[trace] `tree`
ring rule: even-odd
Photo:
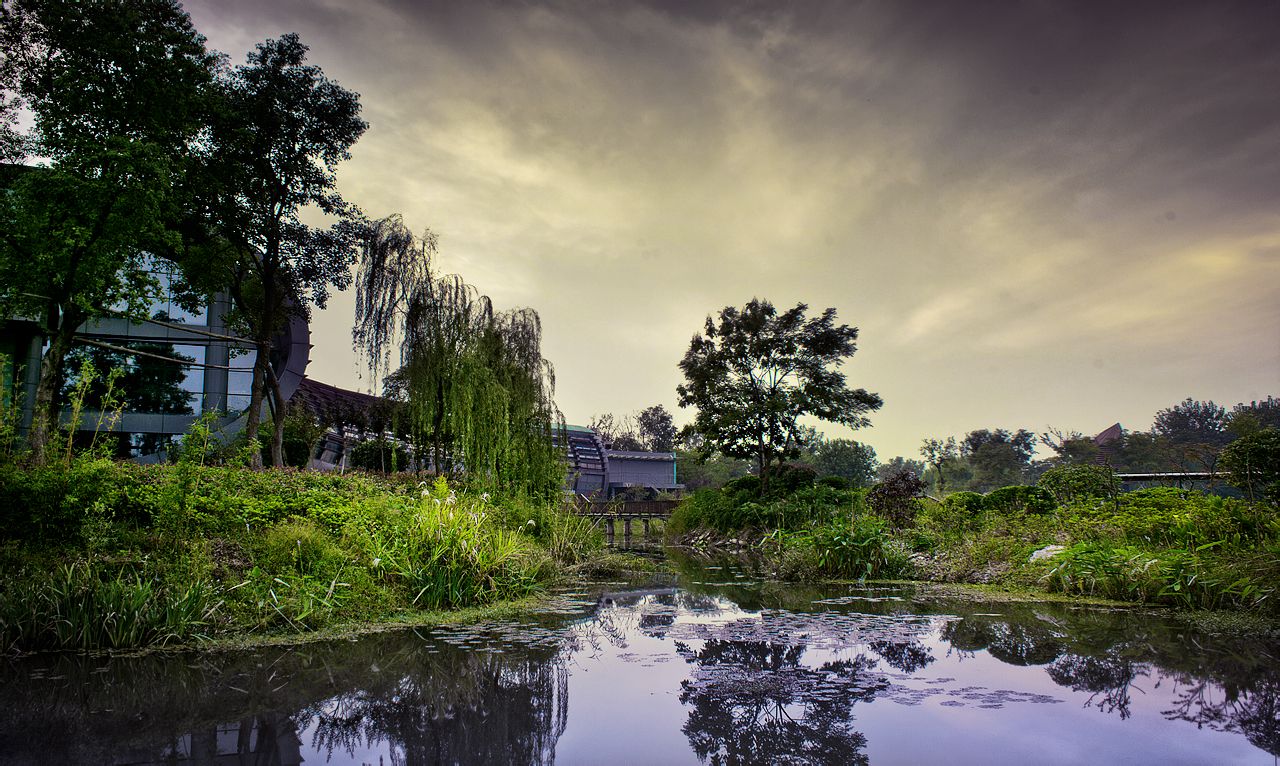
[[[1198,401],[1188,398],[1175,406],[1161,410],[1155,415],[1152,433],[1163,438],[1169,446],[1170,453],[1184,471],[1197,468],[1213,474],[1221,449],[1230,441],[1231,436],[1227,429],[1226,409],[1210,401]]]
[[[636,421],[640,438],[647,449],[657,452],[669,452],[674,449],[677,436],[677,430],[674,425],[672,415],[661,405],[655,405],[642,410],[636,417]]]
[[[886,462],[880,463],[876,469],[876,481],[883,482],[895,475],[905,470],[918,476],[924,476],[926,465],[920,461],[896,456]]]
[[[364,246],[357,275],[356,318],[352,339],[376,378],[388,368],[393,350],[398,346],[401,365],[395,375],[397,389],[405,398],[408,424],[420,464],[428,459],[439,474],[465,470],[473,481],[545,499],[559,494],[564,478],[563,454],[555,442],[563,443],[563,419],[554,402],[554,370],[541,354],[541,328],[538,314],[528,308],[495,313],[491,301],[457,275],[439,276],[431,268],[436,239],[429,234],[421,239],[412,235],[397,216],[371,225]]]
[[[751,466],[748,461],[731,458],[721,455],[708,455],[698,450],[676,450],[677,469],[678,480],[690,492],[706,488],[720,488],[730,481],[749,474]]]
[[[936,479],[937,491],[939,498],[946,493],[946,471],[950,465],[959,459],[959,451],[954,437],[947,437],[947,440],[931,439],[924,439],[920,452],[925,461],[933,471],[933,475]]]
[[[213,123],[212,146],[207,166],[207,226],[215,238],[218,266],[217,282],[228,284],[235,306],[234,324],[253,342],[257,352],[246,430],[249,440],[257,439],[264,398],[269,396],[275,418],[270,454],[276,467],[282,465],[285,404],[271,359],[273,340],[292,315],[307,317],[312,306],[324,308],[330,288],[347,288],[365,230],[362,214],[336,191],[336,166],[350,157],[350,148],[369,126],[360,116],[359,96],[325,77],[319,67],[305,64],[307,48],[294,33],[261,43],[223,83],[222,105]],[[326,227],[304,224],[303,213],[309,210],[321,213],[334,223]]]
[[[1280,504],[1280,429],[1268,428],[1240,437],[1225,448],[1221,458],[1223,466],[1229,473],[1231,483],[1243,491],[1250,500],[1265,499],[1270,502]]]
[[[780,314],[769,301],[753,299],[741,310],[730,306],[719,311],[719,322],[708,316],[703,334],[694,336],[680,367],[687,381],[677,388],[680,406],[697,408],[694,424],[711,448],[731,457],[754,458],[763,480],[770,465],[797,455],[800,435],[798,417],[805,415],[855,428],[870,424],[867,415],[883,404],[878,394],[848,387],[839,366],[856,352],[857,328],[835,324],[835,309],[829,308],[816,318],[806,319],[807,305],[801,303]]]
[[[1256,400],[1248,404],[1240,403],[1234,406],[1226,420],[1226,428],[1235,437],[1245,436],[1267,428],[1280,429],[1280,400],[1272,396],[1268,396],[1266,400]]]
[[[812,459],[819,476],[836,476],[846,479],[851,486],[860,488],[869,486],[875,481],[877,461],[874,449],[867,445],[848,439],[825,440],[818,444]]]
[[[594,416],[588,426],[595,432],[607,449],[634,451],[644,451],[645,446],[637,432],[635,421],[631,416],[625,415],[617,417],[609,413]]]
[[[1050,428],[1039,436],[1039,441],[1050,448],[1056,454],[1049,460],[1054,466],[1092,464],[1096,463],[1102,452],[1093,439],[1077,431],[1065,431],[1054,428]]]
[[[968,487],[976,491],[984,492],[1001,487],[1020,483],[1034,453],[1035,435],[1024,429],[1013,432],[1002,429],[991,430],[982,429],[968,432],[959,446],[961,454],[969,464],[973,474]]]
[[[188,168],[196,138],[205,121],[204,112],[216,58],[208,53],[182,7],[171,0],[104,0],[88,3],[60,0],[14,0],[0,9],[0,80],[14,92],[2,95],[0,146],[9,159],[41,159],[43,166],[13,171],[7,194],[0,195],[0,314],[34,318],[49,345],[41,360],[29,441],[34,463],[42,464],[60,410],[59,389],[75,332],[85,322],[123,307],[126,316],[141,318],[157,285],[141,268],[147,253],[165,255],[175,248],[179,179]],[[18,137],[12,126],[13,105],[18,98],[30,111],[34,125],[30,135]]]

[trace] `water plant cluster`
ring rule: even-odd
[[[510,496],[495,496],[438,479],[275,470],[261,471],[183,461],[175,465],[137,465],[84,456],[63,465],[32,469],[0,464],[0,632],[0,650],[52,648],[116,648],[189,641],[202,636],[309,631],[327,626],[408,618],[417,612],[488,604],[532,595],[566,568],[603,548],[602,536],[586,519],[561,513],[555,506]]]
[[[667,526],[668,540],[704,544],[726,539],[748,540],[768,572],[789,580],[891,578],[1002,584],[1072,594],[1191,608],[1244,608],[1280,613],[1280,515],[1274,505],[1165,486],[1121,493],[1107,469],[1087,466],[1054,469],[1036,485],[1004,487],[985,494],[959,491],[940,500],[922,496],[895,497],[888,491],[843,488],[838,481],[814,481],[800,470],[774,480],[766,492],[754,476],[735,480],[721,489],[698,491],[679,507]]]

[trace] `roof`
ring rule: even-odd
[[[609,449],[605,451],[607,456],[611,460],[615,459],[648,461],[661,462],[675,462],[676,458],[674,453],[670,452],[660,452],[617,450]]]
[[[289,402],[298,402],[324,422],[335,425],[351,425],[379,430],[386,425],[391,411],[398,403],[387,399],[360,392],[340,388],[304,377]]]

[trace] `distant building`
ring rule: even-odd
[[[1095,436],[1092,441],[1098,449],[1097,463],[1101,465],[1113,465],[1124,443],[1124,432],[1120,423],[1115,423]]]
[[[566,427],[569,468],[566,489],[576,495],[609,499],[630,490],[661,492],[677,491],[684,488],[678,482],[675,454],[670,452],[654,452],[615,450],[607,448],[593,429],[570,425]]]

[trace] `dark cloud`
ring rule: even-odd
[[[560,372],[562,407],[574,418],[674,401],[675,361],[705,313],[754,296],[835,306],[864,333],[853,376],[889,401],[869,437],[883,454],[911,453],[920,436],[983,426],[1130,424],[1190,394],[1231,400],[1263,396],[1280,376],[1280,261],[1280,98],[1279,4],[1259,2],[675,2],[391,2],[207,0],[188,4],[198,27],[236,62],[257,39],[298,30],[328,74],[359,91],[372,127],[341,176],[345,193],[375,215],[396,211],[443,234],[444,260],[506,305],[533,305],[544,317],[548,350]],[[315,373],[341,384],[352,374],[327,353]],[[337,338],[349,318],[340,299],[323,319]]]

